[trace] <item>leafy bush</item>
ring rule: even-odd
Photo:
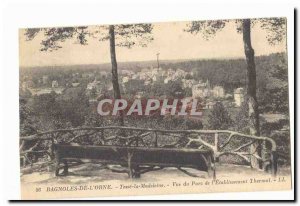
[[[209,115],[208,124],[209,122],[209,127],[212,129],[217,129],[222,130],[227,129],[232,126],[233,121],[232,120],[227,110],[221,102],[217,102],[213,107],[210,114]]]

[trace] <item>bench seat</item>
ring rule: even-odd
[[[215,177],[213,157],[213,152],[210,150],[206,150],[183,148],[157,148],[137,147],[115,146],[76,146],[72,145],[56,144],[55,146],[56,168],[56,175],[59,175],[60,164],[64,163],[64,174],[67,174],[68,170],[68,162],[74,161],[82,159],[97,160],[99,163],[120,165],[124,167],[127,167],[131,177],[139,177],[141,173],[141,168],[145,166],[152,167],[171,167],[182,168],[180,167],[192,168],[207,172]]]

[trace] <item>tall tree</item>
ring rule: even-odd
[[[110,25],[109,28],[109,35],[110,47],[110,51],[112,70],[112,81],[114,93],[114,98],[117,99],[121,99],[121,94],[118,79],[118,73],[116,56],[115,45],[115,30],[113,25]],[[120,116],[119,120],[119,124],[122,126],[124,126],[124,116],[123,111],[118,112]]]
[[[259,115],[257,99],[256,94],[256,75],[255,58],[254,60],[255,53],[251,43],[251,26],[259,23],[261,28],[266,30],[267,34],[266,38],[271,45],[277,44],[285,39],[286,31],[286,18],[265,18],[263,19],[251,19],[233,20],[236,24],[237,28],[237,32],[242,32],[243,38],[244,50],[247,66],[247,83],[246,85],[247,89],[246,100],[248,104],[249,124],[250,134],[260,136]],[[209,21],[194,21],[187,25],[186,31],[191,33],[196,34],[200,33],[204,39],[208,40],[212,37],[216,35],[216,33],[224,28],[231,20],[211,20]],[[261,153],[258,149],[259,145],[253,143],[251,150],[256,153]],[[251,164],[255,168],[259,167],[258,160],[253,158],[252,157]]]
[[[266,82],[261,89],[259,93],[259,99],[261,100],[260,105],[260,109],[266,112],[272,112],[277,113],[279,112],[288,116],[289,115],[288,88],[288,81],[287,56],[283,54],[277,54],[276,57],[276,62],[273,64],[271,64],[272,70],[267,73],[268,77],[271,81]]]
[[[153,26],[150,24],[123,24],[121,25],[111,25],[107,26],[87,27],[88,26],[80,27],[71,27],[49,28],[41,28],[26,29],[25,35],[27,38],[27,40],[31,40],[35,38],[38,33],[43,33],[43,39],[41,42],[41,51],[51,51],[56,50],[62,47],[60,43],[64,42],[68,39],[76,39],[76,43],[80,43],[82,45],[87,45],[89,38],[97,38],[101,41],[106,41],[107,39],[110,43],[110,51],[112,70],[112,81],[115,99],[121,99],[121,94],[118,79],[118,70],[116,54],[116,46],[130,48],[134,46],[140,46],[145,47],[147,43],[153,40],[153,38],[151,34]],[[118,119],[120,125],[124,125],[124,117],[121,112]]]

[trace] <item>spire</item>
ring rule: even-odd
[[[206,87],[209,88],[210,88],[210,84],[208,78],[206,82]]]

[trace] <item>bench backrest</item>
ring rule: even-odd
[[[83,146],[63,145],[59,144],[55,146],[56,150],[56,154],[61,158],[76,158],[89,159],[102,160],[107,162],[116,163],[126,163],[127,165],[129,158],[131,163],[132,164],[143,165],[151,165],[178,166],[182,166],[200,168],[207,169],[208,165],[212,159],[212,151],[208,150],[191,149],[163,148],[156,148],[134,147],[106,146]]]

